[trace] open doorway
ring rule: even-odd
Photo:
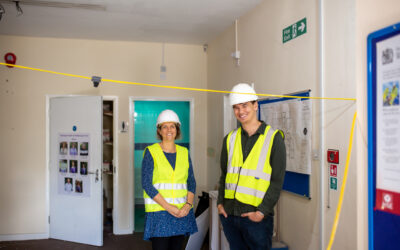
[[[178,115],[181,122],[181,139],[176,140],[176,144],[186,147],[191,151],[192,145],[191,145],[193,117],[193,102],[189,99],[170,100],[140,99],[134,99],[136,100],[131,99],[131,119],[133,123],[134,130],[133,137],[134,150],[132,157],[133,157],[134,173],[134,232],[144,232],[144,218],[145,214],[143,196],[143,190],[141,184],[141,165],[143,157],[143,152],[146,147],[158,142],[156,135],[156,120],[161,111],[168,109],[175,111]]]
[[[103,191],[103,223],[104,233],[117,233],[118,228],[116,224],[117,220],[116,221],[117,203],[117,180],[118,182],[117,173],[117,156],[118,148],[117,150],[118,143],[117,139],[118,132],[117,101],[117,97],[104,97],[103,100],[103,160],[102,169]]]

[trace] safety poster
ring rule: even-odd
[[[377,43],[376,48],[376,70],[376,99],[377,125],[376,130],[377,134],[376,183],[376,200],[375,209],[395,214],[400,215],[400,116],[399,93],[400,71],[400,34],[391,38]]]
[[[90,179],[89,175],[90,163],[90,155],[89,134],[80,134],[60,133],[59,136],[57,148],[58,156],[58,163],[56,167],[58,174],[58,194],[77,196],[90,196]]]

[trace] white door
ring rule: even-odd
[[[103,246],[103,209],[101,172],[102,168],[102,97],[92,96],[80,97],[56,97],[50,98],[49,103],[50,145],[49,144],[50,165],[50,238],[82,243],[99,246]]]

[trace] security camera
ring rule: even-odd
[[[101,81],[101,77],[96,76],[92,76],[92,79],[91,79],[93,83],[94,87],[98,87]]]
[[[5,14],[5,9],[4,8],[0,3],[0,21],[2,18],[3,14]]]
[[[208,44],[204,44],[203,47],[203,51],[206,52],[207,52],[208,46]]]

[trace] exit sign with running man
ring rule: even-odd
[[[303,18],[303,19],[291,25],[284,29],[283,30],[283,43],[287,42],[293,39],[306,33],[307,31],[307,22],[306,18]]]

